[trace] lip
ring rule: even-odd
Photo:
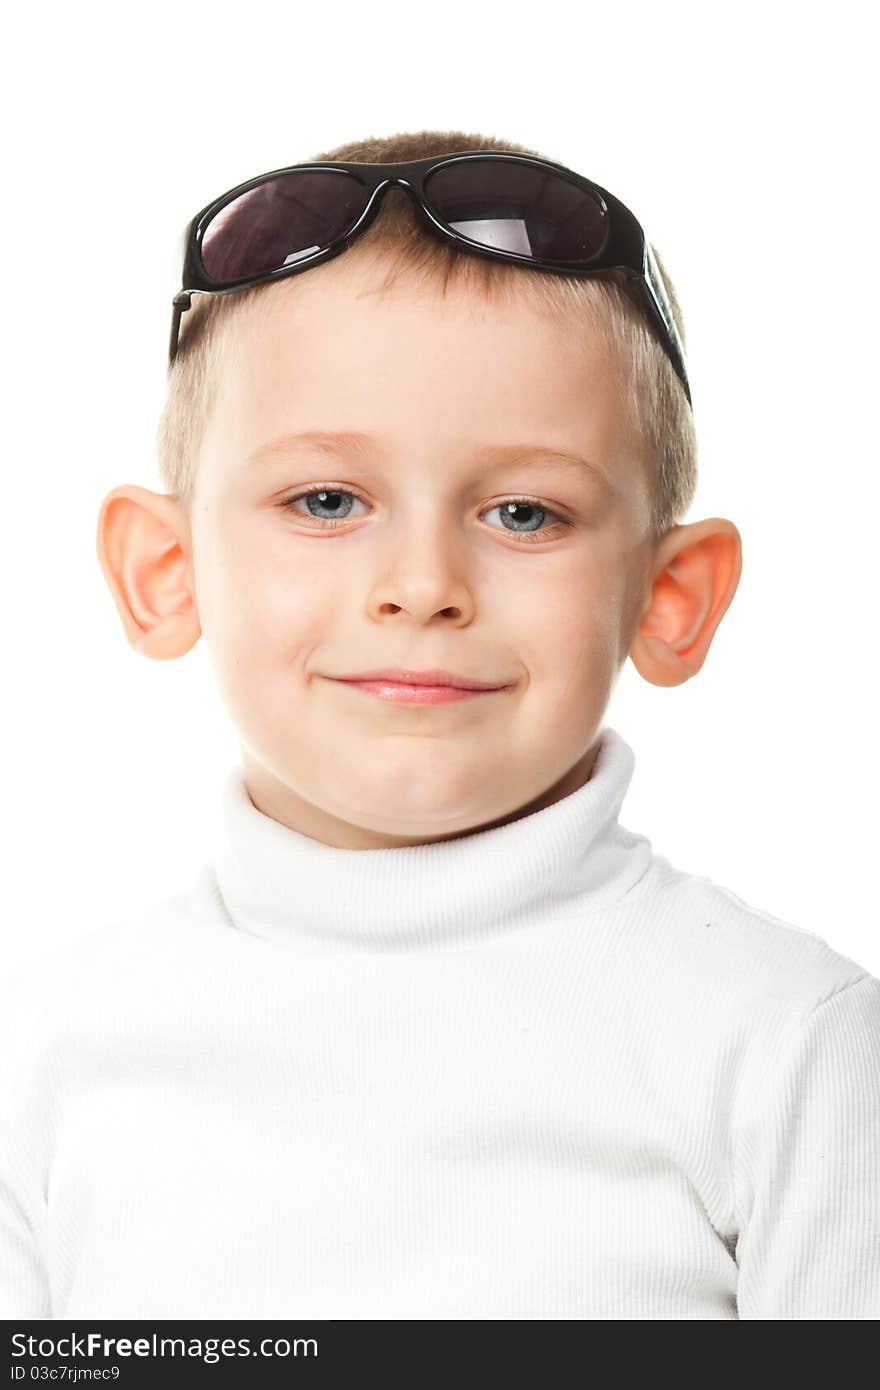
[[[416,671],[400,668],[382,668],[373,670],[347,674],[332,679],[355,683],[376,682],[390,684],[437,688],[442,687],[468,691],[483,692],[508,688],[503,684],[483,682],[460,674],[437,668],[424,671]]]
[[[511,688],[507,685],[488,684],[460,674],[438,669],[418,672],[399,668],[385,668],[376,670],[329,678],[388,701],[421,704],[438,704],[470,699]]]

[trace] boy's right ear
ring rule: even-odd
[[[195,598],[189,518],[176,496],[160,494],[135,485],[121,485],[107,494],[100,507],[96,538],[98,558],[128,640],[136,651],[159,660],[171,659],[184,655],[196,642],[201,632]]]

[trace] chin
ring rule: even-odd
[[[487,807],[473,788],[471,797],[431,795],[427,786],[412,785],[400,796],[394,796],[377,782],[374,800],[359,812],[352,808],[345,818],[375,833],[417,840],[468,833],[502,814],[503,808]]]

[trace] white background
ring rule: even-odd
[[[620,820],[681,867],[713,878],[753,905],[822,936],[835,948],[880,975],[880,918],[877,907],[877,390],[877,108],[870,6],[633,4],[541,9],[503,7],[271,6],[37,6],[6,21],[3,102],[3,325],[6,350],[3,489],[5,910],[0,931],[0,969],[184,887],[211,847],[220,782],[238,757],[238,740],[214,689],[203,641],[181,661],[154,662],[129,648],[96,557],[95,526],[103,494],[124,481],[160,490],[154,453],[181,230],[199,207],[239,181],[349,140],[424,128],[473,130],[527,144],[591,177],[630,204],[663,256],[684,304],[700,451],[700,489],[686,521],[721,514],[743,533],[744,567],[739,589],[698,677],[672,690],[649,686],[627,662],[605,719],[631,742],[638,762]]]

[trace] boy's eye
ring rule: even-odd
[[[533,535],[538,539],[545,537],[548,531],[553,532],[569,524],[556,513],[544,507],[540,502],[525,498],[511,498],[486,510],[485,516],[497,511],[501,518],[502,527],[521,538],[528,539]],[[553,524],[541,529],[541,522],[548,517],[556,518]]]
[[[321,528],[332,528],[349,519],[355,503],[366,504],[351,491],[330,485],[301,492],[282,501],[280,506],[316,523]],[[556,513],[543,506],[539,501],[523,497],[507,499],[484,511],[485,517],[497,511],[501,519],[501,527],[521,539],[529,540],[533,536],[540,539],[570,524]],[[541,526],[547,517],[555,519],[550,526]],[[307,513],[298,508],[301,501],[306,503]]]
[[[351,513],[353,502],[360,501],[353,493],[344,490],[327,487],[303,492],[281,502],[281,507],[295,511],[300,515],[305,515],[294,505],[301,500],[306,500],[310,517],[323,525],[335,525],[339,521],[347,520]],[[311,499],[316,499],[314,504]]]

